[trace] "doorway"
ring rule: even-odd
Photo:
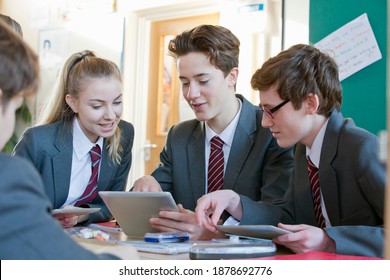
[[[183,120],[179,111],[180,106],[189,106],[180,101],[181,97],[180,90],[180,82],[177,75],[175,61],[167,53],[167,48],[168,42],[181,32],[202,24],[219,24],[219,12],[210,14],[173,19],[160,21],[156,21],[151,24],[150,41],[148,97],[147,122],[147,126],[144,157],[145,163],[145,174],[151,174],[160,161],[159,155],[165,144],[167,132],[172,125]]]

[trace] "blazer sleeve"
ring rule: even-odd
[[[293,212],[293,188],[291,184],[290,184],[285,194],[282,198],[275,200],[271,203],[262,201],[254,201],[249,198],[245,196],[240,195],[240,199],[243,212],[242,213],[242,218],[240,224],[244,225],[249,224],[262,224],[273,225],[277,226],[278,223],[294,224],[295,222]]]
[[[173,192],[173,167],[172,145],[173,141],[172,136],[174,132],[176,126],[173,126],[169,131],[167,137],[166,143],[163,149],[160,154],[160,163],[152,173],[151,175],[158,181],[163,191]]]
[[[384,258],[384,231],[383,227],[367,226],[338,226],[336,227],[332,227],[324,229],[330,237],[336,242],[336,253],[340,254],[353,255],[361,255],[373,257],[377,257]]]
[[[365,201],[368,201],[370,210],[360,212],[360,215],[367,215],[376,221],[377,225],[373,222],[369,225],[363,225],[366,217],[357,215],[349,218],[348,226],[344,224],[324,229],[327,233],[336,243],[336,252],[341,254],[360,255],[378,257],[384,258],[384,231],[383,227],[384,207],[384,198],[386,182],[386,167],[377,159],[377,138],[372,135],[367,135],[363,132],[364,137],[356,137],[349,142],[351,151],[349,152],[358,157],[353,160],[355,173],[361,191]],[[358,199],[351,196],[347,199],[354,200]],[[357,139],[362,139],[356,143]]]
[[[377,215],[383,223],[385,203],[384,198],[386,183],[386,166],[379,161],[378,156],[378,140],[376,136],[370,135],[361,141],[360,150],[355,154],[360,155],[355,162],[356,175],[362,191],[376,215]]]
[[[289,180],[292,175],[294,163],[293,148],[280,148],[277,143],[275,138],[272,139],[266,150],[267,151],[264,160],[264,165],[262,173],[261,201],[267,202],[272,204],[284,196],[289,185]]]
[[[42,181],[37,171],[27,161],[14,157],[0,156],[1,167],[0,172],[0,179],[3,183],[0,186],[2,195],[0,197],[0,226],[2,230],[0,234],[0,259],[69,259],[115,259],[115,256],[106,254],[100,255],[96,255],[80,246],[66,234],[62,227],[52,218],[50,212],[52,208],[51,204],[44,194]],[[10,176],[10,174],[19,174],[16,176]]]

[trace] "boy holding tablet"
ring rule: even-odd
[[[384,196],[386,176],[384,165],[380,163],[377,157],[377,137],[369,132],[357,127],[351,119],[344,119],[341,113],[342,90],[338,75],[338,67],[333,59],[312,46],[300,44],[292,47],[265,62],[254,74],[251,81],[253,88],[260,91],[260,107],[265,113],[261,124],[270,130],[281,147],[295,146],[295,159],[293,175],[285,196],[273,205],[266,202],[255,202],[249,198],[228,190],[224,190],[206,195],[199,200],[196,212],[198,222],[211,231],[216,231],[216,224],[222,212],[226,210],[243,224],[272,224],[293,232],[273,239],[277,243],[285,246],[297,253],[312,251],[321,251],[344,254],[383,257],[383,235]]]
[[[161,211],[159,217],[150,220],[153,227],[162,231],[182,231],[191,233],[191,239],[208,239],[214,235],[197,225],[194,212],[197,200],[203,195],[219,188],[230,189],[247,196],[256,201],[262,200],[272,203],[285,193],[291,173],[293,160],[291,148],[280,148],[270,132],[261,126],[261,122],[263,114],[259,108],[234,91],[238,76],[239,40],[231,31],[221,26],[202,25],[177,35],[169,44],[169,51],[176,60],[183,95],[197,118],[176,124],[169,131],[166,144],[160,155],[161,163],[151,176],[142,177],[134,183],[133,191],[170,191],[179,206],[180,213]]]

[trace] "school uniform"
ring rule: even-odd
[[[49,199],[52,203],[54,208],[61,208],[67,200],[69,193],[72,171],[73,140],[72,125],[61,121],[56,122],[56,123],[29,128],[23,134],[19,142],[14,149],[14,154],[25,158],[32,162],[42,176],[45,192]],[[105,138],[103,141],[102,151],[97,191],[125,191],[129,171],[131,166],[132,156],[131,152],[134,136],[134,129],[132,124],[122,120],[118,123],[121,130],[121,142],[123,150],[120,154],[121,158],[120,164],[116,164],[108,159],[107,143]],[[97,212],[89,214],[89,219],[86,223],[92,223],[106,221],[112,219],[112,215],[98,194],[94,200],[80,207],[98,207],[102,209]]]
[[[246,195],[255,201],[262,200],[272,203],[274,200],[283,196],[288,186],[288,181],[291,175],[293,162],[292,148],[285,149],[279,147],[269,130],[261,126],[262,113],[258,106],[253,105],[241,95],[237,94],[237,98],[241,101],[241,112],[238,118],[237,124],[233,132],[230,150],[226,163],[223,181],[223,189],[230,189],[240,194]],[[206,135],[205,122],[194,119],[174,125],[169,131],[166,144],[160,155],[161,163],[151,175],[159,182],[163,190],[171,192],[176,202],[182,204],[187,209],[194,210],[198,199],[207,192]]]
[[[336,252],[340,254],[359,255],[383,257],[384,236],[383,223],[386,174],[385,167],[378,159],[378,140],[376,136],[356,126],[351,119],[345,119],[340,112],[334,109],[328,121],[323,140],[319,162],[319,179],[322,197],[326,212],[328,226],[324,229],[336,243]],[[241,198],[243,213],[241,224],[271,224],[275,225],[279,222],[294,224],[300,224],[317,225],[314,212],[314,207],[308,174],[306,146],[297,143],[295,153],[295,161],[293,175],[289,187],[284,198],[272,205],[264,203],[256,203],[243,196]]]
[[[117,257],[109,254],[104,254],[96,255],[80,246],[68,236],[58,222],[54,220],[51,214],[52,206],[44,192],[43,183],[39,174],[29,161],[15,156],[13,157],[0,153],[0,227],[0,260],[69,260],[73,259],[77,260],[114,259],[118,259]]]

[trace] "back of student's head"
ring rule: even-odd
[[[78,96],[93,79],[99,79],[112,78],[116,79],[122,83],[122,76],[120,70],[116,64],[109,60],[98,57],[93,51],[85,50],[70,56],[66,61],[57,80],[55,89],[44,106],[41,113],[37,124],[49,124],[59,121],[63,121],[67,124],[71,125],[72,121],[76,114],[67,103],[65,98],[67,94],[72,95],[76,100]],[[122,149],[120,141],[121,134],[119,126],[117,126],[115,134],[108,139],[109,154],[113,162],[120,163],[120,158],[119,153]]]
[[[293,46],[288,49],[269,59],[254,74],[251,80],[251,84],[254,89],[260,91],[267,90],[271,87],[275,87],[281,99],[291,101],[295,109],[299,109],[309,93],[313,93],[317,95],[319,99],[319,104],[318,113],[328,117],[334,108],[340,109],[342,100],[342,91],[338,73],[338,67],[335,61],[328,55],[322,52],[313,46],[304,44],[299,44]]]
[[[219,69],[227,76],[231,69],[238,66],[239,62],[239,53],[240,41],[229,29],[216,25],[200,25],[188,31],[183,32],[170,41],[168,47],[170,54],[176,59],[189,53],[194,52],[202,53],[208,56],[212,65]]]
[[[8,104],[9,100],[19,94],[26,96],[36,93],[39,85],[39,62],[37,54],[23,41],[22,37],[9,27],[7,24],[0,20],[0,79],[1,101],[0,101],[4,108]]]
[[[4,22],[16,32],[20,35],[23,36],[23,34],[21,26],[19,23],[10,17],[6,15],[0,14],[0,20],[4,21]]]

